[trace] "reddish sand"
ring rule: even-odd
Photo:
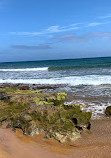
[[[23,136],[19,130],[16,134],[11,131],[12,130],[6,129],[0,129],[0,158],[111,158],[111,119],[108,119],[104,120],[96,120],[92,121],[92,127],[90,132],[86,132],[82,134],[82,138],[78,140],[74,143],[71,143],[61,144],[54,140],[43,140],[42,135],[30,137],[24,136]]]

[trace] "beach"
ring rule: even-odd
[[[61,143],[53,139],[44,139],[44,134],[42,131],[39,135],[29,136],[24,136],[21,129],[6,128],[5,120],[0,128],[0,154],[1,158],[33,158],[44,158],[42,157],[51,158],[111,158],[111,141],[110,143],[111,136],[111,118],[105,115],[105,110],[107,106],[111,105],[111,80],[110,76],[111,74],[110,70],[111,66],[110,62],[111,58],[97,58],[93,59],[85,59],[52,61],[32,62],[3,63],[0,64],[0,87],[2,92],[5,96],[4,90],[10,96],[13,92],[17,95],[23,96],[27,94],[27,90],[30,95],[42,93],[45,95],[47,94],[66,93],[67,95],[65,102],[65,105],[69,106],[73,104],[73,105],[80,106],[81,110],[87,112],[92,113],[91,120],[91,129],[87,131],[81,132],[81,137],[73,142],[69,142]],[[6,95],[4,99],[9,99]],[[6,88],[9,87],[9,89]]]
[[[51,158],[78,158],[96,158],[110,158],[111,156],[111,144],[110,140],[111,136],[111,119],[107,118],[106,119],[100,120],[95,120],[91,122],[92,126],[91,131],[87,133],[84,133],[80,139],[73,143],[67,143],[63,144],[56,142],[58,141],[50,140],[44,140],[41,135],[31,137],[25,136],[22,135],[21,130],[16,133],[15,133],[8,129],[0,128],[0,154],[1,158],[20,158],[18,157],[27,158],[32,158],[30,157],[37,158],[44,158],[42,157]]]

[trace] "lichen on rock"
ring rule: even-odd
[[[80,106],[75,104],[69,105],[64,104],[66,97],[67,94],[63,92],[64,93],[36,93],[36,91],[32,91],[26,87],[24,88],[23,86],[22,90],[11,87],[11,90],[9,87],[5,87],[5,89],[1,87],[1,93],[3,90],[6,92],[0,94],[1,97],[0,102],[0,123],[2,124],[3,121],[9,121],[11,122],[10,126],[13,128],[18,128],[22,129],[24,135],[34,135],[43,132],[45,133],[45,138],[53,138],[62,143],[65,142],[69,141],[73,141],[78,138],[80,137],[80,135],[81,131],[85,130],[90,129],[90,123],[91,113],[89,112],[82,112]],[[4,98],[6,99],[1,99]]]

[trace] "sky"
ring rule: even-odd
[[[0,0],[0,62],[25,61],[42,60],[65,59],[79,58],[100,57],[104,57],[111,56],[111,0]]]

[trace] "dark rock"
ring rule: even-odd
[[[27,85],[28,86],[24,85],[22,86],[21,84],[18,88],[21,90],[30,90],[30,87]]]
[[[15,133],[17,133],[16,129],[14,128],[11,130]]]
[[[6,127],[6,128],[10,128],[12,126],[9,122]]]
[[[91,123],[89,121],[87,128],[89,131],[91,128]]]
[[[0,100],[4,100],[5,101],[10,100],[11,96],[9,96],[4,92],[6,91],[1,91],[0,94]]]
[[[108,106],[105,111],[105,113],[107,116],[111,116],[111,106]]]
[[[83,128],[79,126],[74,126],[79,130],[83,130]]]

